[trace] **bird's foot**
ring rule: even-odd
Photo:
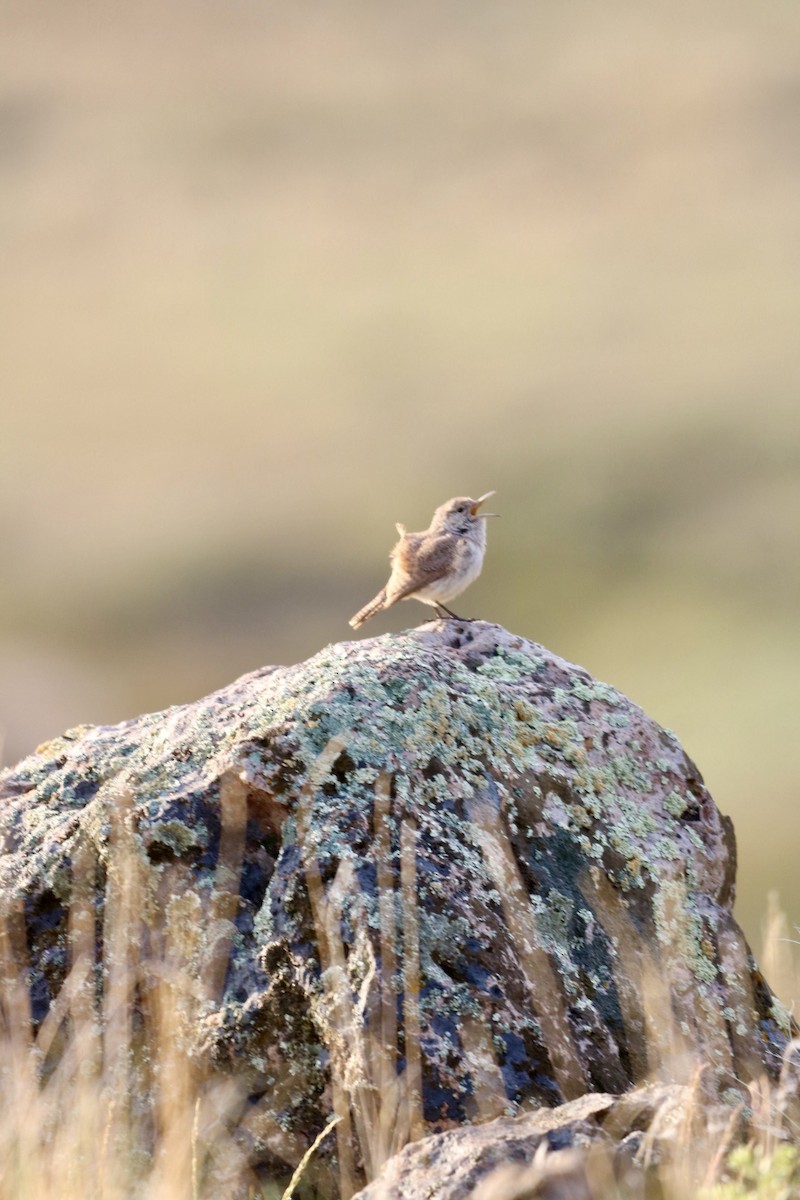
[[[464,622],[470,622],[474,620],[474,618],[464,617],[456,614],[446,606],[440,603],[436,606],[437,614],[441,608],[449,617],[451,619]],[[441,619],[447,619],[442,617],[439,613]]]

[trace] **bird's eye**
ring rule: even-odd
[[[457,512],[461,513],[465,511],[465,507],[462,503],[462,505],[458,505],[456,509]]]

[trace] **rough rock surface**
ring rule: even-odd
[[[672,1169],[673,1195],[680,1194],[679,1184],[704,1170],[703,1152],[731,1140],[731,1110],[723,1104],[704,1104],[700,1111],[694,1089],[685,1085],[650,1084],[619,1097],[592,1092],[552,1109],[540,1109],[516,1118],[500,1118],[475,1126],[462,1127],[412,1143],[388,1162],[377,1178],[353,1200],[497,1200],[596,1200],[600,1196],[623,1196],[631,1200],[663,1194],[657,1183],[658,1168]],[[689,1139],[701,1156],[694,1166],[682,1162]],[[695,1194],[690,1185],[684,1194]]]
[[[113,726],[72,729],[0,777],[0,884],[8,912],[23,913],[34,1019],[41,1022],[64,986],[70,962],[69,914],[88,872],[96,917],[96,989],[109,974],[108,895],[124,844],[134,850],[142,887],[130,936],[152,947],[155,930],[182,930],[193,969],[203,983],[187,1052],[211,1071],[236,1073],[249,1096],[239,1121],[252,1160],[273,1171],[291,1169],[334,1111],[341,1122],[317,1157],[335,1158],[347,1189],[370,1177],[410,1136],[560,1103],[591,1092],[614,1093],[693,1059],[707,1063],[720,1095],[765,1072],[776,1076],[789,1022],[759,974],[732,914],[735,868],[733,834],[677,740],[617,691],[540,647],[491,624],[448,621],[370,640],[332,645],[302,665],[258,670],[201,701]]]

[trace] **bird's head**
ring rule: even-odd
[[[478,511],[482,504],[496,493],[491,491],[476,499],[468,497],[453,497],[435,511],[432,527],[461,535],[485,529],[482,523],[486,518],[498,516],[498,514]]]

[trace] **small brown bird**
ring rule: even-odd
[[[375,598],[351,618],[350,625],[357,629],[374,615],[405,599],[412,598],[434,607],[439,617],[444,613],[461,620],[444,603],[457,596],[471,584],[481,572],[486,545],[486,518],[499,515],[492,513],[479,513],[478,508],[496,492],[490,491],[476,500],[466,497],[453,498],[437,508],[428,530],[409,534],[401,523],[396,525],[400,538],[390,553],[391,573],[387,584]]]

